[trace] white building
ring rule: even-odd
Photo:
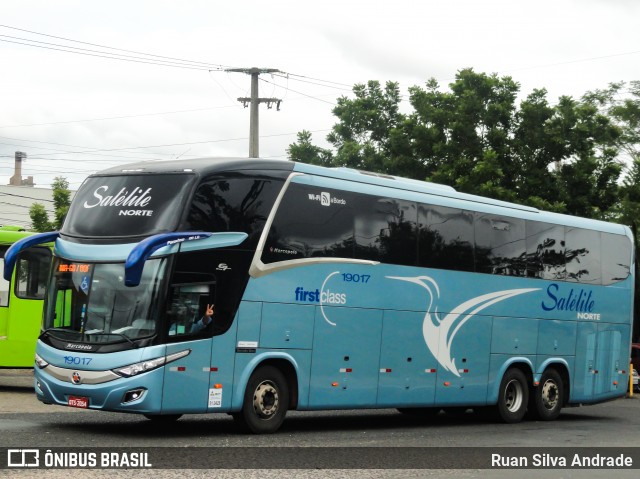
[[[31,230],[31,220],[29,214],[30,207],[35,203],[39,203],[44,206],[49,216],[49,222],[55,219],[52,193],[51,189],[29,187],[25,186],[0,185],[0,225],[10,225],[23,227],[27,230]]]

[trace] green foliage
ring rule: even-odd
[[[338,120],[327,138],[334,152],[313,146],[309,132],[302,132],[288,150],[290,159],[328,166],[343,166],[446,184],[460,191],[528,205],[548,210],[597,218],[611,218],[610,210],[616,205],[622,166],[618,159],[623,131],[615,121],[592,101],[562,97],[557,105],[549,105],[545,89],[536,89],[518,104],[520,85],[509,76],[502,77],[462,69],[446,91],[442,91],[436,80],[431,79],[423,86],[409,87],[410,112],[401,113],[402,97],[397,83],[387,82],[384,88],[376,81],[354,85],[353,98],[341,97],[333,111]],[[620,118],[628,118],[634,110],[629,107],[618,113]],[[597,98],[610,98],[615,92],[607,92]]]
[[[320,165],[321,166],[331,166],[332,153],[329,151],[313,145],[311,142],[312,134],[304,129],[303,131],[297,134],[298,142],[289,146],[287,153],[290,158],[295,158],[299,161],[304,163]]]
[[[55,214],[54,229],[59,230],[62,226],[70,205],[70,192],[68,188],[69,186],[68,179],[61,177],[56,177],[52,183],[53,198]]]
[[[30,208],[29,213],[32,223],[32,229],[37,232],[45,232],[58,230],[61,228],[70,205],[70,194],[68,181],[62,177],[56,177],[52,183],[54,210],[55,217],[53,221],[50,221],[44,205],[37,203],[32,204]]]
[[[29,210],[29,215],[31,219],[32,225],[32,229],[37,232],[44,232],[53,231],[54,229],[53,225],[49,222],[48,215],[45,208],[43,204],[39,203],[33,203]]]

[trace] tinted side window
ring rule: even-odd
[[[246,248],[255,247],[274,202],[284,182],[284,179],[257,175],[246,176],[239,174],[205,180],[197,189],[192,202],[186,222],[181,229],[214,232],[226,232],[230,231],[245,232],[249,234],[248,240],[242,246]]]
[[[632,244],[626,236],[601,233],[602,247],[602,266],[603,284],[607,285],[624,280],[629,276],[631,268],[630,261]]]
[[[239,249],[214,249],[203,251],[176,254],[166,306],[167,320],[166,326],[170,336],[185,334],[197,334],[212,335],[222,334],[231,326],[248,280],[248,269],[253,254]],[[203,329],[192,328],[192,324],[202,318],[208,304],[214,304],[213,324]],[[223,263],[226,268],[218,268]],[[177,326],[172,330],[172,322]],[[178,318],[171,317],[172,314]]]
[[[420,226],[419,235],[419,266],[464,271],[474,271],[474,219],[472,213],[463,210],[437,206],[419,205],[418,212],[418,222]]]
[[[525,276],[526,268],[525,220],[483,214],[477,214],[475,226],[476,264],[476,272],[514,276]]]
[[[370,260],[393,264],[416,266],[417,261],[417,234],[416,230],[417,212],[415,203],[399,200],[395,200],[365,195],[360,195],[355,206],[355,258]]]
[[[565,253],[565,228],[562,226],[532,221],[526,223],[526,229],[527,237],[526,241],[527,249],[527,276],[537,278],[552,280],[564,280],[566,276]]]
[[[46,248],[30,248],[20,254],[17,264],[15,292],[16,296],[25,299],[43,299],[46,288],[51,260],[51,251]]]
[[[354,253],[354,214],[355,194],[342,191],[290,183],[276,214],[264,247],[262,262],[267,263],[313,257],[341,257],[352,258]]]
[[[601,247],[600,232],[575,228],[566,227],[566,249],[565,254],[566,258],[567,280],[590,284],[602,284],[601,259]]]

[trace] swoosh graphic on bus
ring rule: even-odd
[[[432,316],[431,312],[434,301],[440,297],[440,290],[436,281],[429,276],[403,277],[387,276],[387,278],[414,283],[427,290],[429,294],[429,303],[423,323],[423,336],[427,347],[440,364],[448,371],[459,377],[460,375],[455,363],[455,358],[451,358],[451,346],[456,335],[462,326],[474,315],[486,308],[501,301],[523,294],[540,290],[540,288],[527,288],[506,290],[490,293],[473,298],[457,306],[449,313],[444,318],[440,319],[437,310],[437,304]]]
[[[325,313],[324,309],[324,305],[322,299],[320,299],[320,310],[322,315],[327,323],[333,326],[336,326],[336,323],[333,322],[328,319]],[[322,285],[321,290],[321,294],[320,298],[322,298],[326,284],[331,277],[341,273],[338,271],[334,271],[326,277]]]

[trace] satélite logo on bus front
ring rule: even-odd
[[[119,192],[114,195],[108,195],[109,186],[103,185],[95,189],[93,193],[94,200],[90,202],[89,200],[85,201],[83,205],[84,209],[89,209],[97,207],[114,207],[119,208],[118,213],[119,216],[153,216],[153,210],[149,209],[141,209],[147,207],[152,199],[151,193],[153,189],[150,187],[145,190],[140,187],[135,187],[130,191],[125,188],[121,188]]]

